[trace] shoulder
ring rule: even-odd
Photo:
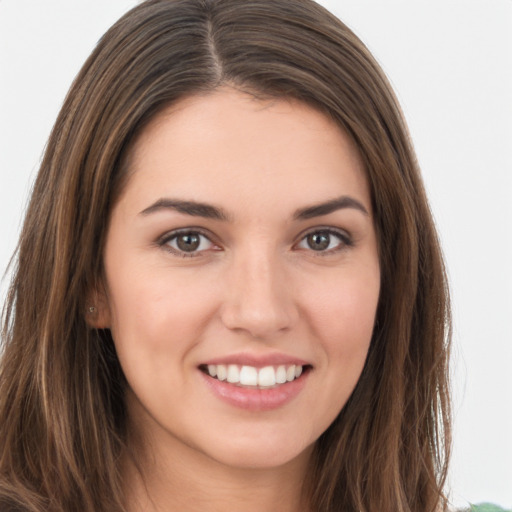
[[[467,512],[512,512],[510,509],[505,509],[493,504],[489,503],[483,503],[481,504],[475,505],[471,505]]]

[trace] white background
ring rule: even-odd
[[[323,0],[323,4],[345,21],[367,44],[389,76],[401,102],[411,130],[444,247],[452,288],[455,326],[453,363],[455,432],[450,484],[453,502],[460,506],[470,502],[491,501],[512,508],[512,67],[512,0]],[[49,132],[71,81],[99,37],[118,17],[135,4],[136,0],[0,0],[0,220],[0,269],[2,273],[14,249],[25,203]],[[0,290],[5,294],[5,279]]]

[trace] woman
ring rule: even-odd
[[[6,510],[222,510],[226,509],[302,511],[445,510],[443,490],[450,441],[447,372],[449,317],[447,288],[439,246],[416,162],[398,106],[385,77],[362,43],[338,20],[312,1],[148,0],[131,11],[107,32],[77,77],[54,127],[32,196],[19,246],[18,261],[6,311],[0,387],[1,415],[0,502]]]

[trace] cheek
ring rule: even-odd
[[[377,268],[371,267],[360,271],[344,272],[335,275],[322,286],[317,287],[316,292],[310,295],[307,308],[310,328],[314,330],[315,338],[320,341],[322,351],[328,365],[333,371],[331,375],[336,379],[343,375],[343,381],[349,387],[354,387],[365,362],[373,331],[380,288],[380,276]]]
[[[182,350],[190,348],[204,324],[214,312],[214,302],[211,291],[215,289],[206,279],[190,279],[190,275],[185,272],[172,272],[146,265],[146,271],[137,273],[125,272],[119,267],[113,271],[109,293],[109,298],[112,320],[112,334],[119,351],[127,349],[142,353],[153,352],[157,355],[168,353],[169,345],[173,345],[173,354],[178,354]],[[116,274],[122,275],[124,279],[116,279]]]
[[[347,402],[359,379],[365,363],[373,331],[380,286],[378,267],[372,266],[360,271],[353,267],[331,273],[330,279],[318,279],[316,288],[309,287],[313,292],[306,294],[308,302],[303,301],[303,318],[307,320],[307,324],[315,344],[315,352],[318,364],[317,371],[313,374],[318,380],[322,392],[313,394],[308,414],[316,418],[314,434],[318,437],[336,418]]]
[[[380,288],[379,283],[379,274],[374,268],[367,273],[363,271],[357,273],[353,272],[334,277],[321,287],[317,288],[316,293],[311,296],[310,306],[314,316],[313,323],[330,338],[340,335],[344,339],[352,339],[356,342],[371,337],[374,323]]]
[[[208,296],[211,292],[199,282],[176,273],[148,268],[144,273],[123,273],[131,277],[114,281],[110,293],[112,313],[112,335],[121,366],[132,390],[146,404],[153,404],[156,410],[166,410],[170,402],[179,403],[186,398],[186,386],[191,377],[188,355],[201,340],[203,325],[211,317],[213,301]],[[160,393],[155,394],[155,389],[160,389]]]

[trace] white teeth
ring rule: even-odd
[[[272,366],[268,366],[260,369],[258,373],[258,385],[262,387],[268,387],[276,385],[275,371]]]
[[[231,383],[237,383],[241,380],[239,375],[240,373],[237,365],[229,365],[227,371],[227,381]]]
[[[218,380],[222,381],[226,380],[227,376],[227,369],[225,365],[217,365],[217,376]]]
[[[281,384],[285,383],[287,380],[287,372],[285,366],[280,365],[277,369],[276,374],[276,383]]]
[[[207,365],[207,371],[210,376],[221,381],[226,381],[232,384],[238,384],[242,386],[250,386],[254,387],[267,388],[293,381],[302,374],[303,368],[301,365],[280,365],[276,367],[268,366],[259,369],[255,367],[245,365],[240,367],[234,364],[228,365]]]
[[[242,366],[240,372],[239,381],[241,385],[250,386],[256,386],[258,383],[258,371],[256,368],[248,366]]]

